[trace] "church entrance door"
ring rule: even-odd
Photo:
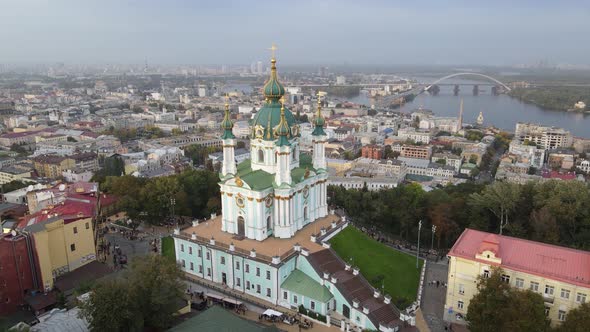
[[[244,218],[240,216],[237,221],[238,225],[237,224],[238,229],[238,233],[237,234],[241,236],[245,236],[245,222]]]

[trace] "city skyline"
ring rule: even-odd
[[[108,1],[79,3],[67,0],[49,1],[40,0],[8,1],[2,4],[0,40],[6,46],[0,56],[0,63],[115,63],[128,64],[145,62],[163,64],[245,64],[269,58],[268,47],[273,42],[279,46],[278,57],[282,65],[363,65],[368,64],[391,65],[455,65],[460,64],[505,66],[543,62],[552,63],[589,64],[584,55],[590,51],[590,46],[580,42],[590,27],[588,17],[590,6],[580,1],[554,3],[549,1],[524,1],[516,5],[502,0],[491,5],[456,1],[442,4],[432,1],[413,3],[374,1],[363,3],[327,1],[277,4],[269,1],[252,2],[166,1]]]

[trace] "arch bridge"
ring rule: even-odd
[[[493,82],[503,87],[506,91],[510,91],[511,89],[507,85],[496,79],[490,76],[484,74],[472,72],[462,72],[460,73],[456,73],[445,76],[441,78],[430,84],[424,88],[424,91],[428,91],[431,87],[443,81],[454,77],[463,76],[475,76],[485,78],[488,80]]]

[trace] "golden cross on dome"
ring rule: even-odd
[[[280,101],[282,106],[284,106],[285,101],[285,97],[283,96],[282,96],[279,101]]]
[[[276,45],[273,43],[271,47],[269,49],[271,52],[271,56],[274,60],[275,56],[275,52],[277,49]]]
[[[226,107],[229,106],[229,93],[226,93],[224,98],[225,100],[225,105]]]

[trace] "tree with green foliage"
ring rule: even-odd
[[[590,302],[586,302],[571,310],[566,314],[566,318],[564,322],[559,326],[555,328],[555,332],[585,332],[590,331]]]
[[[493,268],[489,277],[482,276],[478,277],[477,286],[478,293],[471,298],[467,313],[466,319],[471,332],[484,332],[507,331],[540,332],[549,330],[549,322],[544,313],[544,301],[541,295],[528,290],[522,291],[511,288],[509,284],[502,280],[502,269],[498,268]]]
[[[91,332],[114,331],[112,332],[143,331],[144,325],[144,320],[138,307],[139,303],[135,293],[128,281],[115,279],[115,280],[100,282],[93,288],[88,301],[82,303],[80,307],[83,315],[89,323]]]
[[[514,210],[520,197],[520,187],[514,183],[497,181],[490,185],[486,186],[481,193],[475,193],[470,196],[470,205],[488,209],[500,219],[500,234],[502,234],[504,228],[509,222],[510,215]]]
[[[81,304],[82,315],[89,321],[91,331],[141,331],[145,329],[158,330],[165,330],[169,328],[177,311],[179,299],[183,299],[183,293],[182,272],[174,260],[158,255],[149,255],[132,261],[130,270],[126,272],[118,279],[100,282],[93,287],[89,300]]]

